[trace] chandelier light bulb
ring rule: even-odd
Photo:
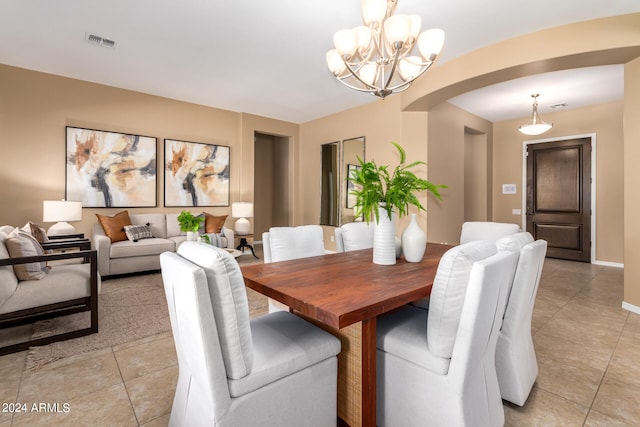
[[[336,49],[331,49],[333,50],[328,51],[326,55],[326,59],[328,66],[330,70],[334,75],[338,75],[345,71],[346,66],[341,56]]]
[[[377,71],[377,64],[370,62],[363,66],[360,70],[359,75],[362,80],[367,84],[371,85],[375,82]]]
[[[405,58],[401,59],[398,66],[398,69],[403,79],[407,80],[411,80],[417,77],[421,70],[421,58],[417,56],[412,56]]]
[[[392,45],[399,42],[403,43],[407,42],[411,33],[412,24],[410,15],[395,15],[388,18],[384,23],[384,28],[386,40]]]
[[[357,43],[359,51],[362,52],[366,51],[369,47],[371,43],[372,36],[372,32],[370,28],[366,26],[359,26],[353,29],[357,37]]]
[[[420,34],[417,41],[419,52],[425,60],[432,61],[439,55],[443,47],[445,39],[445,34],[443,30],[439,29],[430,29]]]
[[[384,18],[386,14],[387,10],[387,0],[362,0],[362,14],[363,22],[368,25],[375,23],[380,23]]]
[[[416,15],[410,15],[411,26],[410,33],[410,38],[414,40],[416,40],[420,33],[421,27],[422,18],[420,16]]]
[[[358,46],[358,42],[356,34],[353,30],[348,29],[346,30],[341,30],[335,33],[334,37],[334,41],[335,47],[339,54],[343,56],[351,56],[356,50]]]

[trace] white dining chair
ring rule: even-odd
[[[517,233],[521,231],[520,226],[516,224],[507,223],[476,221],[472,221],[463,223],[460,238],[460,244],[462,244],[477,240],[485,240],[496,241],[503,236]]]
[[[441,259],[434,282],[428,312],[410,305],[388,315],[379,317],[377,325],[377,426],[443,426],[470,427],[503,426],[505,418],[495,367],[495,349],[508,289],[515,270],[518,255],[507,252],[496,253],[495,244],[487,241],[477,241],[451,248]]]
[[[373,247],[374,223],[358,222],[354,222],[352,223],[348,223],[334,229],[334,233],[336,248],[336,252],[343,252],[371,248]]]
[[[519,258],[514,278],[511,285],[502,325],[498,338],[496,350],[496,369],[502,398],[517,405],[522,406],[526,401],[536,380],[538,372],[538,366],[531,331],[531,325],[533,310],[547,249],[547,243],[544,239],[535,241],[529,232],[522,232],[499,239],[496,244],[498,251],[509,251],[518,254]]]
[[[249,319],[248,305],[245,286],[239,266],[233,257],[223,249],[202,243],[185,242],[179,248],[177,253],[165,252],[160,257],[163,280],[178,360],[178,380],[169,422],[169,426],[299,426],[303,425],[324,426],[335,426],[337,415],[337,358],[341,345],[339,339],[295,315],[287,312],[280,312]]]

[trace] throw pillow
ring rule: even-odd
[[[29,223],[31,234],[39,243],[44,243],[49,241],[48,237],[47,237],[46,233],[43,232],[42,228],[38,225],[32,222],[29,222]]]
[[[126,210],[112,216],[108,216],[96,214],[97,217],[105,233],[110,239],[112,243],[115,242],[127,240],[127,236],[124,230],[124,226],[132,224],[127,210]]]
[[[125,233],[127,237],[130,241],[137,242],[138,240],[152,238],[153,236],[151,231],[149,225],[125,225],[124,227]]]
[[[11,258],[17,258],[33,256],[43,256],[44,252],[39,242],[31,235],[17,228],[7,236],[6,245],[8,251]],[[13,265],[14,271],[19,280],[39,280],[45,277],[50,269],[45,261],[37,262]]]
[[[228,215],[216,216],[209,214],[205,212],[205,233],[219,233],[221,230],[225,222]]]

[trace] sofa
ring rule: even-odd
[[[164,252],[175,252],[182,242],[187,240],[186,232],[181,232],[177,218],[179,213],[145,213],[128,215],[132,225],[147,225],[150,230],[151,238],[142,238],[136,241],[129,239],[114,241],[107,234],[99,222],[93,226],[92,248],[97,251],[98,265],[98,270],[102,278],[115,275],[156,270],[160,270],[160,254]],[[234,231],[223,226],[219,233],[200,233],[209,236],[212,244],[219,247],[232,248],[234,244]]]
[[[16,327],[55,317],[86,311],[90,311],[90,325],[81,329],[64,331],[60,333],[14,343],[10,338],[0,349],[0,355],[25,350],[32,346],[39,346],[62,340],[78,337],[98,332],[98,296],[100,288],[100,278],[97,272],[97,259],[95,251],[84,250],[64,252],[70,246],[66,243],[39,241],[28,231],[11,226],[0,226],[0,330]]]

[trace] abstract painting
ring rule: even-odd
[[[229,181],[230,157],[230,147],[225,146],[165,139],[164,200],[165,206],[170,207],[199,206],[230,206],[230,185]]]
[[[82,201],[84,207],[157,207],[157,180],[157,142],[156,138],[129,134],[80,128],[66,126],[66,200]]]

